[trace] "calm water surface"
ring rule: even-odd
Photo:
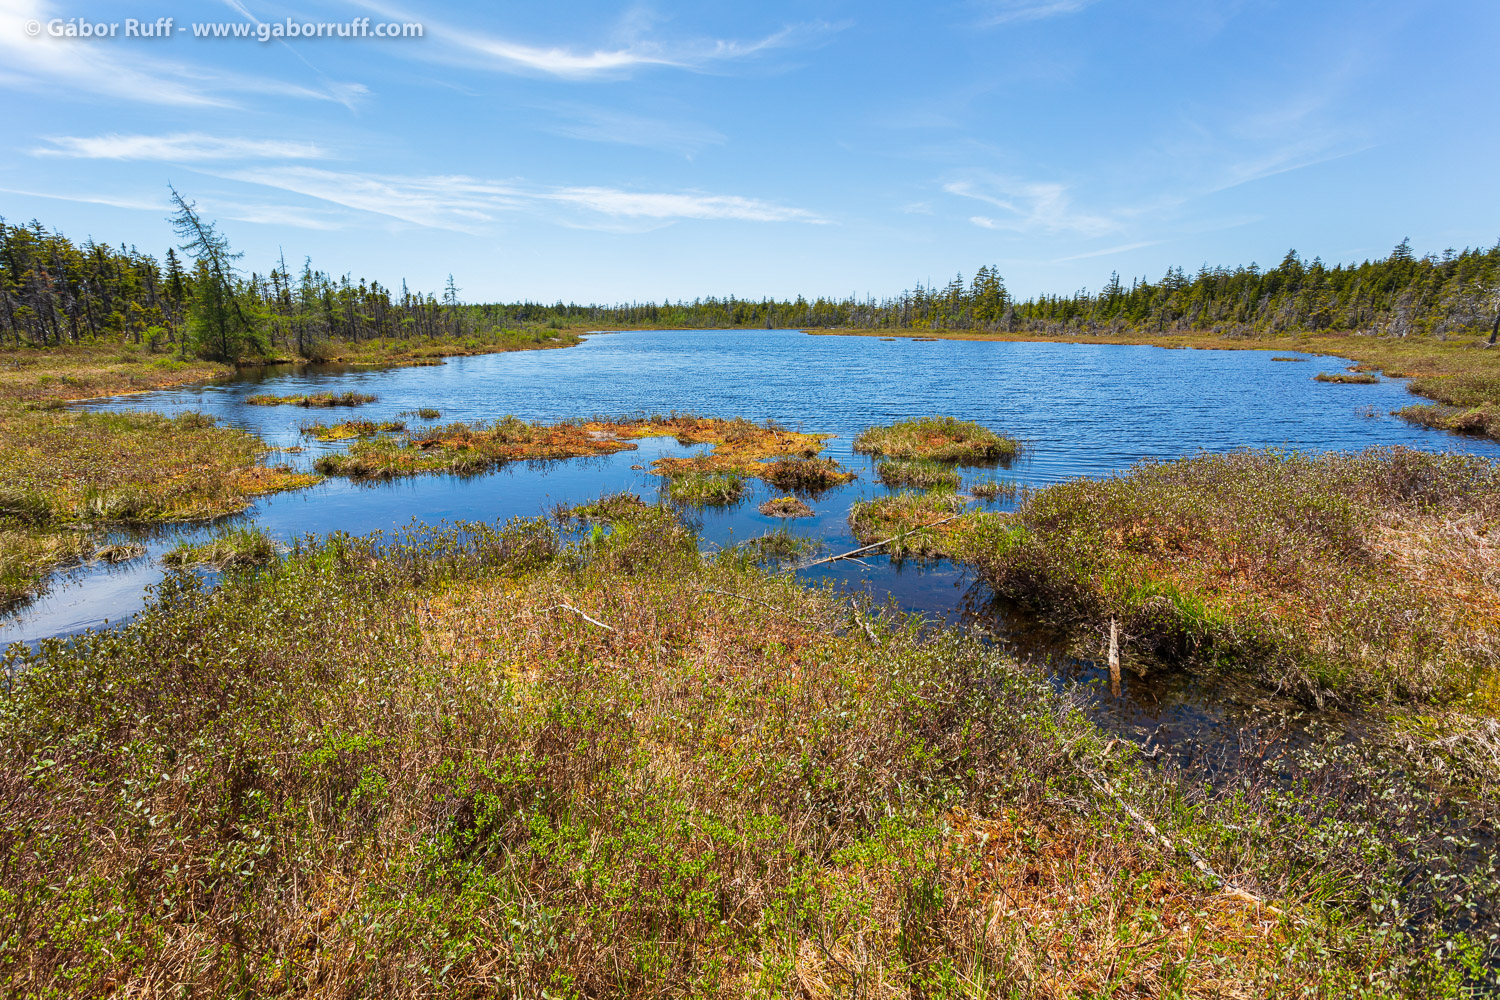
[[[542,422],[594,414],[683,411],[776,420],[804,430],[833,433],[824,452],[861,471],[861,479],[814,502],[817,517],[789,522],[796,532],[821,537],[833,552],[854,547],[844,518],[852,501],[883,492],[866,457],[852,455],[852,437],[867,426],[936,413],[969,419],[1028,442],[1028,452],[1012,469],[992,473],[1028,486],[1117,472],[1140,460],[1257,445],[1316,451],[1398,444],[1430,450],[1460,450],[1500,457],[1496,444],[1413,427],[1388,415],[1412,400],[1401,379],[1366,386],[1317,383],[1315,373],[1343,371],[1345,361],[1311,356],[1303,363],[1274,362],[1272,352],[1179,350],[1117,345],[1000,343],[811,336],[795,331],[676,331],[599,334],[574,348],[449,359],[444,365],[376,370],[333,365],[267,368],[225,384],[184,388],[99,402],[95,409],[199,410],[256,432],[275,447],[304,446],[304,453],[274,458],[305,466],[342,444],[319,444],[298,431],[303,421],[393,417],[419,407],[437,407],[443,423],[513,415]],[[284,539],[309,533],[389,531],[411,521],[490,520],[542,514],[554,504],[628,489],[653,499],[660,481],[638,468],[663,455],[693,452],[668,439],[648,439],[638,449],[599,459],[512,466],[478,477],[427,476],[372,486],[334,479],[307,490],[264,499],[241,517]],[[0,623],[0,644],[67,634],[131,616],[162,573],[156,557],[181,541],[213,533],[200,524],[134,536],[148,545],[149,557],[123,567],[86,567],[54,583],[50,593]],[[1003,628],[986,593],[961,569],[948,564],[895,567],[879,557],[812,570],[890,598],[908,609]],[[1114,711],[1126,728],[1148,735],[1166,713],[1177,726],[1219,728],[1233,707],[1203,705],[1188,681],[1137,685]],[[771,492],[758,482],[746,503],[700,514],[705,543],[723,547],[779,527],[755,509]],[[247,394],[352,390],[377,394],[378,402],[351,411],[248,406]],[[1092,664],[1071,662],[1072,675],[1092,676]]]

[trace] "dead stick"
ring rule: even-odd
[[[548,611],[560,608],[565,609],[574,613],[582,618],[586,621],[594,625],[609,631],[616,631],[613,627],[595,619],[577,608],[565,603],[561,603],[543,609],[543,611]]]
[[[1112,696],[1118,698],[1121,693],[1121,679],[1118,643],[1118,628],[1115,620],[1111,618],[1108,657],[1108,664]]]
[[[903,537],[908,531],[847,552],[842,553],[799,566],[797,570],[803,570],[826,563],[832,562],[850,557],[869,550],[877,548]],[[967,512],[958,514],[927,524],[919,525],[909,530],[919,530],[923,528],[936,526],[965,516]]]

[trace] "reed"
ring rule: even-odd
[[[959,475],[951,465],[927,459],[892,459],[880,462],[877,468],[877,474],[883,484],[890,488],[907,487],[925,489],[937,489],[956,490],[960,481]]]

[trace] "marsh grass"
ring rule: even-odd
[[[357,407],[378,401],[378,397],[374,395],[355,391],[346,391],[341,393],[327,392],[291,395],[255,394],[245,397],[244,402],[251,405],[265,406],[292,405],[307,408]]]
[[[776,423],[671,414],[564,421],[549,425],[529,423],[510,416],[493,422],[457,423],[412,431],[403,439],[357,440],[347,453],[323,457],[316,466],[321,473],[367,479],[379,479],[435,472],[470,474],[485,471],[514,460],[546,460],[604,455],[637,448],[635,439],[669,435],[685,445],[712,445],[712,453],[685,458],[663,458],[652,464],[652,471],[668,478],[713,474],[746,477],[763,473],[763,459],[794,455],[804,458],[817,453],[827,435],[793,432]]]
[[[245,431],[217,425],[213,419],[192,411],[172,417],[151,413],[0,410],[0,516],[14,523],[41,526],[83,522],[187,521],[241,511],[255,496],[309,485],[319,478],[259,464],[267,449],[260,440]]]
[[[925,489],[939,489],[956,490],[960,481],[959,475],[952,465],[927,459],[891,459],[879,463],[877,473],[882,483],[890,488],[907,487]]]
[[[1473,696],[1486,703],[1495,697],[1494,673],[1500,661],[1500,558],[1488,535],[1500,514],[1500,470],[1482,458],[1391,449],[1313,457],[1274,451],[1248,451],[1139,465],[1120,477],[1062,483],[1026,495],[1014,516],[988,515],[968,526],[960,551],[1002,595],[1027,602],[1062,624],[1096,630],[1112,619],[1119,621],[1127,648],[1151,661],[1211,663],[1242,671],[1312,701],[1445,701]]]
[[[62,348],[25,348],[0,350],[0,403],[42,405],[165,388],[188,383],[207,381],[232,374],[231,366],[149,351],[132,344],[102,344]]]
[[[936,490],[928,492],[904,491],[866,501],[857,501],[849,508],[848,521],[852,533],[863,546],[888,538],[892,539],[883,549],[894,560],[914,559],[921,560],[955,555],[953,543],[964,520],[947,520],[967,510],[967,501],[950,490]]]
[[[978,499],[986,501],[1011,500],[1017,495],[1018,488],[1015,482],[1011,480],[984,479],[970,482],[966,484],[965,488],[969,494]]]
[[[0,611],[7,610],[35,595],[42,587],[48,576],[60,568],[81,562],[92,554],[93,544],[89,536],[76,532],[52,532],[16,527],[8,527],[0,521]]]
[[[799,518],[813,516],[814,512],[812,508],[802,500],[793,496],[782,496],[769,499],[761,504],[758,509],[762,515],[783,518]]]
[[[743,499],[748,487],[744,478],[732,472],[692,472],[672,477],[667,481],[667,494],[673,502],[696,506],[723,506],[737,503]]]
[[[227,530],[204,542],[180,545],[162,556],[162,564],[172,568],[206,567],[219,571],[232,567],[263,566],[276,557],[277,547],[273,539],[260,528],[247,527]]]
[[[426,420],[433,420],[440,419],[442,415],[441,410],[431,407],[422,407],[420,408],[401,412],[398,416],[403,417],[415,417]]]
[[[1311,358],[1291,356],[1276,356],[1269,359],[1274,362],[1305,362],[1311,360]]]
[[[532,424],[509,415],[498,421],[441,425],[408,432],[404,439],[381,437],[357,440],[346,453],[324,456],[315,465],[320,472],[360,479],[381,479],[440,472],[471,474],[487,471],[508,462],[606,455],[636,448],[635,444],[595,433],[577,421],[550,425]]]
[[[607,523],[633,520],[639,517],[650,507],[637,493],[621,492],[604,496],[597,500],[581,504],[559,504],[553,509],[554,518],[560,522],[573,521],[588,523]]]
[[[783,527],[725,550],[721,557],[729,560],[744,559],[757,566],[772,569],[778,569],[795,565],[827,550],[827,544],[820,539],[795,534]]]
[[[976,423],[948,417],[934,416],[900,422],[887,426],[869,428],[859,434],[854,441],[854,451],[894,459],[919,459],[968,465],[1011,462],[1021,450],[1017,440],[1002,436]]]
[[[305,541],[255,574],[233,574],[212,591],[190,576],[170,577],[144,612],[122,628],[9,652],[0,721],[0,984],[19,995],[144,995],[166,982],[185,995],[832,996],[1459,996],[1484,946],[1444,928],[1430,909],[1390,911],[1403,870],[1327,782],[1350,773],[1308,757],[1303,806],[1265,785],[1220,798],[1147,771],[1133,750],[1099,734],[1054,686],[977,640],[722,557],[704,561],[692,534],[654,507],[622,530],[567,546],[545,522],[416,530],[399,538]],[[1183,856],[1146,835],[1122,802],[1277,908],[1206,881]]]
[[[1314,381],[1339,384],[1376,384],[1381,380],[1373,374],[1359,372],[1351,373],[1334,373],[1320,372],[1313,377]]]
[[[373,437],[380,434],[404,431],[407,426],[404,420],[375,421],[371,420],[349,420],[330,425],[314,422],[300,424],[301,434],[312,436],[321,441],[333,441]]]

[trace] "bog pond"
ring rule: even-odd
[[[1254,446],[1323,452],[1397,444],[1427,450],[1463,450],[1500,458],[1500,444],[1410,426],[1389,414],[1412,401],[1402,379],[1359,385],[1319,383],[1312,376],[1345,369],[1340,359],[1308,356],[1299,364],[1267,351],[1166,349],[1117,345],[985,342],[806,335],[799,331],[652,331],[592,335],[573,348],[454,358],[441,365],[379,369],[321,365],[256,368],[231,381],[98,401],[92,409],[198,410],[257,433],[274,447],[303,449],[272,457],[303,468],[346,443],[317,441],[300,430],[311,419],[405,419],[409,426],[494,419],[509,414],[531,421],[677,411],[782,422],[794,429],[833,434],[822,452],[861,474],[856,481],[813,498],[814,517],[787,522],[793,532],[818,539],[830,553],[856,548],[845,518],[852,502],[884,493],[869,458],[852,453],[853,437],[868,426],[936,413],[973,421],[1026,442],[1026,451],[1010,468],[983,473],[1024,487],[1116,473],[1141,460]],[[645,469],[657,457],[695,453],[671,439],[653,437],[611,457],[514,464],[475,476],[430,475],[368,485],[331,477],[313,488],[263,499],[237,518],[284,540],[308,534],[389,532],[413,521],[492,521],[547,514],[554,505],[627,490],[655,500],[663,482]],[[970,574],[948,562],[896,564],[876,554],[803,571],[808,579],[830,578],[916,612],[986,630],[1028,655],[1047,657],[1056,677],[1098,682],[1093,662],[1067,657],[1000,607]],[[147,556],[121,566],[85,566],[57,579],[41,598],[0,620],[0,646],[71,634],[132,616],[164,571],[158,557],[182,542],[208,537],[223,526],[195,524],[116,535],[146,545]],[[1173,674],[1130,681],[1123,698],[1095,697],[1100,717],[1132,738],[1179,744],[1223,724],[1256,700],[1220,690],[1209,697],[1186,675]],[[774,491],[759,481],[734,507],[691,511],[706,546],[732,546],[782,526],[756,509]],[[351,412],[248,405],[248,395],[351,391],[373,394],[378,400]],[[427,421],[408,414],[423,407],[441,416]]]

